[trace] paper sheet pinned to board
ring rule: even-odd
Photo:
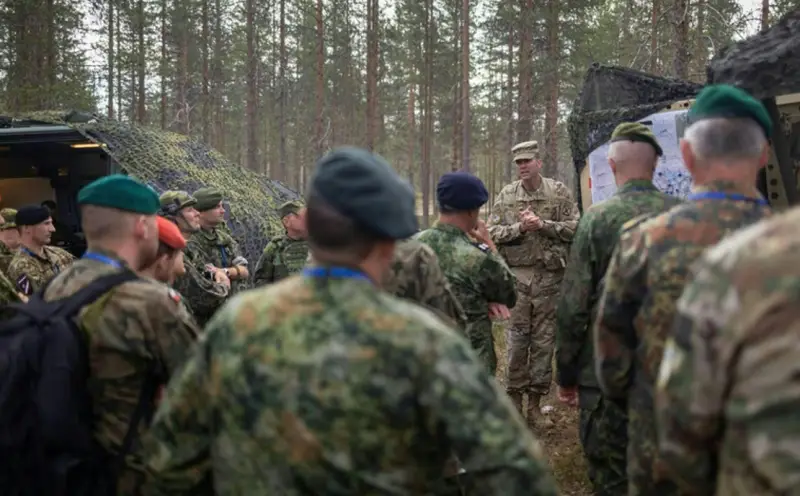
[[[654,177],[654,184],[660,190],[668,194],[682,198],[686,198],[689,193],[691,185],[691,177],[684,166],[680,155],[679,140],[682,136],[687,124],[687,110],[684,109],[653,114],[639,121],[652,129],[664,152],[658,163]],[[598,203],[604,201],[616,192],[616,186],[613,174],[607,160],[608,144],[606,143],[590,153],[588,159],[591,184],[592,203]]]

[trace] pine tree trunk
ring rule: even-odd
[[[761,7],[761,21],[760,26],[761,30],[766,30],[769,26],[769,0],[762,0]]]
[[[673,13],[674,17],[673,23],[674,27],[674,76],[684,80],[688,79],[689,58],[689,38],[688,34],[689,16],[689,4],[688,0],[675,0]]]
[[[161,0],[161,40],[160,77],[160,126],[163,131],[167,128],[167,39],[167,17],[168,13],[167,8],[167,0]]]
[[[257,82],[258,60],[256,49],[255,28],[256,0],[246,0],[246,33],[247,55],[246,69],[247,73],[246,80],[247,90],[245,118],[246,124],[246,168],[256,171],[258,163],[257,159],[258,155],[257,148],[258,144],[257,135],[258,117],[257,113],[258,103],[258,89]]]
[[[519,83],[519,103],[517,136],[519,140],[529,140],[533,131],[532,84],[533,75],[532,64],[533,51],[532,44],[532,31],[533,27],[530,21],[534,10],[533,0],[522,0],[522,14],[519,19],[523,20],[520,31],[520,60]]]
[[[107,71],[107,110],[108,116],[111,120],[115,117],[114,106],[114,75],[115,59],[114,34],[115,30],[114,17],[114,6],[115,0],[108,0],[108,53],[107,62],[108,66]]]
[[[469,0],[462,0],[462,30],[461,51],[462,55],[461,66],[462,70],[461,93],[461,118],[462,138],[461,142],[462,148],[461,152],[462,164],[462,168],[466,171],[470,171],[470,149],[471,127],[470,102],[470,47],[469,43],[470,31]]]
[[[138,77],[137,121],[141,124],[146,124],[146,89],[145,85],[146,73],[146,59],[144,34],[146,21],[145,17],[144,0],[138,0],[137,8],[138,49],[137,47],[138,57],[137,69]]]
[[[515,143],[514,108],[514,28],[514,22],[509,22],[508,26],[507,61],[506,59],[507,67],[505,95],[506,99],[506,123],[507,127],[506,131],[507,145],[506,154],[502,155],[507,158],[504,162],[504,183],[510,183],[512,180],[512,161],[510,156],[510,152]]]
[[[560,53],[558,33],[559,29],[559,0],[547,0],[547,33],[548,39],[546,88],[547,102],[545,112],[544,143],[544,166],[546,175],[552,177],[557,175],[558,145],[558,103],[560,80],[559,76],[560,62]]]
[[[286,74],[288,59],[286,44],[286,30],[285,7],[286,0],[280,0],[279,39],[279,71],[278,78],[279,100],[279,167],[278,176],[279,180],[286,182],[288,173],[287,166],[287,132],[286,127],[287,123],[286,114]]]
[[[209,50],[210,46],[210,29],[209,6],[209,0],[202,0],[201,14],[202,32],[201,38],[202,64],[202,138],[204,143],[210,143],[211,129],[210,72]]]
[[[324,69],[325,55],[323,7],[322,0],[317,0],[315,17],[316,25],[316,42],[317,46],[316,55],[316,118],[315,135],[316,155],[315,159],[322,156],[324,148],[324,122],[325,88]]]

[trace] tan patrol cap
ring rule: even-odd
[[[512,147],[513,161],[522,160],[530,160],[539,158],[539,149],[537,141],[526,141],[518,144]]]

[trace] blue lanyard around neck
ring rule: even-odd
[[[369,281],[369,278],[363,273],[359,271],[343,267],[308,267],[303,269],[303,275],[307,277],[316,278],[330,278],[353,279],[360,279]]]
[[[768,202],[762,198],[756,198],[736,193],[728,193],[717,191],[709,191],[705,192],[690,193],[687,198],[691,201],[704,200],[721,200],[744,201],[759,204],[757,205],[768,206]]]
[[[93,252],[87,252],[81,258],[86,259],[97,261],[112,266],[116,268],[122,268],[122,263],[117,260],[110,258],[110,257]]]
[[[50,263],[52,266],[54,273],[57,274],[60,272],[60,268],[59,264],[52,262],[47,256],[43,257],[36,254],[26,247],[22,246],[21,250],[28,254],[30,256],[38,260],[44,260]]]

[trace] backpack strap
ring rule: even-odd
[[[111,274],[100,277],[90,282],[89,284],[72,295],[61,300],[57,310],[58,314],[70,315],[75,313],[115,287],[140,278],[131,269],[127,269],[120,272],[115,272]]]

